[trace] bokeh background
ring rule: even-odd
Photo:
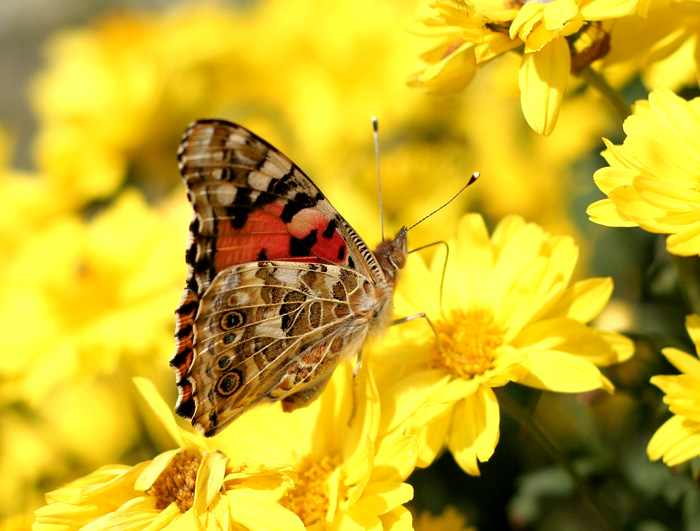
[[[637,229],[611,229],[589,223],[584,209],[603,195],[593,185],[593,172],[604,165],[602,137],[621,143],[622,125],[600,95],[578,82],[571,82],[555,131],[548,138],[535,135],[522,118],[517,80],[518,56],[505,56],[483,69],[464,93],[432,96],[407,88],[406,77],[420,67],[418,57],[429,43],[409,32],[422,1],[362,0],[329,2],[266,0],[238,2],[4,0],[0,5],[0,328],[0,529],[28,529],[45,492],[110,462],[136,463],[167,447],[165,435],[143,420],[147,413],[130,379],[147,375],[173,405],[177,394],[168,361],[173,349],[174,312],[185,278],[184,252],[190,213],[176,166],[175,151],[188,121],[216,116],[243,124],[285,152],[312,177],[336,207],[372,246],[380,239],[371,115],[379,117],[384,213],[388,233],[416,221],[449,199],[476,170],[482,179],[448,207],[410,233],[412,248],[448,237],[465,211],[481,211],[492,227],[505,215],[518,214],[556,234],[573,236],[581,249],[579,277],[612,276],[616,285],[613,300],[596,324],[628,334],[638,342],[635,359],[607,372],[617,387],[616,395],[542,396],[533,412],[560,449],[614,506],[634,515],[639,529],[674,529],[700,521],[700,501],[691,471],[678,472],[648,460],[644,450],[652,433],[666,417],[660,391],[648,384],[649,376],[672,371],[657,353],[662,346],[676,346],[692,352],[682,323],[690,310],[677,288],[675,274],[660,238]],[[516,424],[504,416],[499,447],[478,478],[468,477],[447,455],[409,480],[415,487],[414,509],[439,513],[454,505],[472,525],[484,529],[591,529],[601,523],[556,463]],[[620,71],[616,82],[628,103],[646,97],[655,80]],[[675,70],[672,83],[686,98],[698,94],[691,72]]]

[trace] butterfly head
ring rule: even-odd
[[[393,239],[387,239],[380,243],[375,250],[374,254],[379,264],[387,279],[392,283],[396,281],[397,272],[405,266],[407,253],[407,229],[403,226]]]

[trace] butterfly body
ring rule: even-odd
[[[398,270],[404,266],[406,255],[406,229],[401,229],[394,239],[383,241],[373,253],[306,175],[292,161],[245,128],[220,120],[201,120],[189,125],[178,153],[180,168],[194,212],[186,258],[189,270],[185,291],[176,313],[176,351],[170,363],[176,372],[179,395],[176,411],[206,435],[214,435],[247,410],[261,403],[280,401],[288,412],[308,404],[322,392],[339,361],[359,354],[368,336],[380,334],[390,324],[394,286]]]

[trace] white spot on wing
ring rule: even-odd
[[[299,271],[292,269],[277,269],[275,273],[275,278],[280,281],[286,285],[296,285],[298,282]]]
[[[253,171],[248,174],[248,182],[252,188],[259,190],[266,191],[272,178],[264,173],[256,171]]]
[[[232,186],[217,187],[213,193],[214,198],[214,202],[224,206],[231,205],[235,200],[237,193],[237,189]]]

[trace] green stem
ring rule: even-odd
[[[591,505],[599,515],[612,529],[623,530],[625,527],[613,510],[604,502],[600,498],[587,482],[576,470],[568,459],[560,453],[541,428],[534,420],[532,416],[505,392],[501,391],[497,393],[499,406],[523,428],[527,430],[557,463],[562,466],[574,483],[578,490]]]
[[[678,283],[680,287],[682,296],[689,308],[696,314],[700,313],[700,260],[697,256],[683,257],[674,255],[670,255],[675,266],[678,278]]]
[[[588,85],[593,87],[598,90],[601,95],[610,103],[621,120],[624,121],[632,112],[630,107],[618,92],[610,86],[605,78],[589,66],[578,74]]]

